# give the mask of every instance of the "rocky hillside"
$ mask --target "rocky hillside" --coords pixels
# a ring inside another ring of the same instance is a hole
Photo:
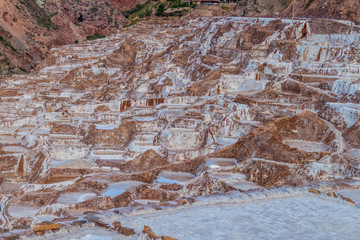
[[[243,16],[274,16],[293,17],[303,17],[307,18],[311,17],[320,18],[332,18],[336,19],[349,20],[359,24],[360,22],[360,2],[357,0],[341,0],[339,1],[333,0],[266,0],[240,0],[236,8],[239,14]]]
[[[4,0],[0,2],[0,75],[12,73],[19,73],[28,71],[42,60],[51,47],[58,45],[69,44],[76,42],[82,42],[87,38],[95,38],[115,32],[124,22],[124,15],[120,12],[130,9],[136,5],[136,0],[109,0],[105,1],[89,0],[64,0],[60,1],[54,0]]]
[[[245,16],[275,16],[292,17],[293,11],[296,17],[312,17],[344,19],[359,23],[360,9],[360,3],[356,0],[337,1],[299,0],[290,1],[282,0],[260,1],[249,0],[241,0],[234,9],[234,4],[224,4],[220,6],[198,6],[194,12],[195,5],[173,0],[162,1],[128,0],[108,0],[104,1],[90,0],[2,0],[0,4],[0,76],[16,73],[28,72],[38,64],[46,55],[52,46],[82,42],[87,39],[96,39],[114,32],[123,26],[130,26],[135,24],[144,17],[161,18],[177,17],[186,15],[193,17],[232,15]]]

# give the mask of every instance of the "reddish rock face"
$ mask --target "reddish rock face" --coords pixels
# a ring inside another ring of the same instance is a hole
[[[319,0],[310,1],[304,0],[298,0],[285,2],[281,2],[273,0],[268,1],[264,0],[257,1],[253,0],[249,1],[242,0],[238,2],[236,7],[237,11],[244,16],[283,16],[291,18],[293,16],[298,17],[317,18],[333,18],[353,21],[359,24],[360,20],[360,3],[355,0],[346,0],[339,3],[339,2],[328,0],[323,1]],[[324,28],[328,28],[325,23]]]
[[[308,111],[305,111],[300,114],[287,118],[282,118],[266,126],[257,129],[240,139],[236,144],[227,149],[214,153],[214,156],[220,157],[224,156],[237,158],[239,162],[243,161],[250,158],[261,158],[270,160],[274,159],[279,162],[292,163],[305,163],[309,160],[319,159],[324,155],[318,152],[312,153],[308,152],[300,152],[286,144],[286,141],[291,139],[296,140],[320,142],[323,141],[329,145],[333,141],[335,137],[333,133],[329,131],[329,126],[313,113]]]
[[[64,124],[53,124],[51,131],[51,133],[57,134],[72,135],[76,135],[77,133],[77,128],[73,126]]]
[[[146,106],[152,107],[157,105],[160,104],[164,103],[164,98],[155,98],[151,99],[148,99],[146,104],[148,105]]]
[[[127,172],[133,172],[146,171],[167,165],[169,164],[163,157],[158,154],[153,150],[149,150],[141,154],[135,158],[135,159],[128,162],[119,166],[118,166],[122,171]]]
[[[121,223],[116,221],[116,222],[113,223],[113,226],[116,231],[121,234],[126,236],[130,236],[136,234],[136,231],[135,233],[134,229],[129,228],[121,226]]]
[[[169,192],[161,189],[152,189],[150,185],[142,185],[136,189],[137,195],[139,199],[155,200],[159,200],[171,201],[176,199],[180,196],[179,195],[178,193]]]
[[[90,126],[89,130],[87,134],[82,141],[87,144],[98,145],[98,146],[105,145],[112,146],[110,145],[120,146],[127,145],[136,131],[136,127],[134,122],[123,122],[117,129],[113,130],[108,130],[98,129],[94,126]]]
[[[163,184],[159,187],[166,190],[176,191],[180,191],[179,190],[183,189],[183,186],[182,186],[178,184],[174,183],[175,184]]]
[[[156,239],[157,237],[157,236],[152,230],[149,226],[144,226],[144,228],[142,232],[142,234],[144,234],[148,236],[148,238],[152,239]]]
[[[127,100],[126,100],[122,102],[120,106],[120,112],[123,112],[130,108],[131,108],[131,101]]]
[[[137,172],[148,171],[165,166],[170,164],[165,159],[153,150],[151,149],[139,155],[134,159],[125,163],[124,163],[120,161],[109,161],[97,160],[96,163],[103,166],[117,167],[118,168],[123,172],[131,173],[132,172]]]
[[[349,128],[344,131],[344,137],[351,146],[351,147],[356,148],[360,148],[360,124],[358,121],[357,123],[353,125],[353,126]]]
[[[0,34],[2,41],[0,41],[0,50],[2,54],[0,58],[0,75],[11,73],[21,73],[20,68],[24,70],[29,70],[43,59],[50,47],[58,45],[69,44],[76,42],[83,42],[87,37],[96,33],[100,35],[107,35],[114,32],[124,24],[124,18],[121,12],[128,10],[136,5],[137,1],[119,0],[109,0],[100,2],[95,0],[69,0],[65,1],[47,0],[44,4],[38,5],[37,1],[33,0],[26,1],[10,0],[4,0],[0,5]]]
[[[113,198],[109,197],[98,197],[75,205],[75,209],[90,209],[88,210],[96,209],[100,209],[104,210],[112,208],[124,207],[129,206],[132,200],[131,194],[128,192],[126,192],[122,194]]]
[[[339,3],[335,1],[331,1],[329,0],[325,1],[315,0],[308,5],[309,1],[297,0],[293,2],[294,6],[294,12],[295,16],[302,17],[323,17],[340,19],[353,21],[360,24],[360,2],[353,0],[346,0]],[[286,16],[292,16],[292,6],[289,6],[281,12]],[[324,28],[330,29],[329,28],[324,26]],[[326,20],[325,23],[322,24],[326,24]]]

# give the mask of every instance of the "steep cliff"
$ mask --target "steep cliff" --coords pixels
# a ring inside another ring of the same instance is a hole
[[[52,46],[82,42],[89,36],[95,38],[114,32],[123,24],[125,18],[121,12],[136,6],[136,0],[110,0],[106,1],[86,0],[64,0],[60,1],[52,0],[4,0],[0,2],[0,75],[25,72],[29,70],[41,61]]]

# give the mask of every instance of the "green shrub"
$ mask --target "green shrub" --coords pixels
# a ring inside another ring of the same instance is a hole
[[[133,21],[129,24],[124,26],[124,28],[130,27],[137,23],[138,20],[135,20]]]
[[[93,7],[89,10],[93,13],[96,13],[98,11],[98,7]]]
[[[179,0],[169,0],[171,1],[170,8],[178,8],[191,7],[193,8],[197,5],[187,2],[183,2]]]
[[[165,4],[163,3],[161,3],[158,7],[156,12],[156,16],[164,16],[164,12],[166,11]]]
[[[146,3],[144,4],[140,4],[139,2],[136,6],[129,10],[124,13],[124,16],[127,18],[131,15],[142,10],[144,7]]]
[[[185,12],[188,12],[185,10],[179,10],[177,11],[171,12],[163,15],[166,16],[175,16],[179,17],[183,16]]]
[[[47,12],[38,5],[35,0],[20,0],[19,2],[25,6],[31,14],[36,20],[39,25],[48,29],[57,29],[58,27],[57,25],[53,23],[50,17]]]
[[[304,9],[306,9],[315,1],[313,0],[308,0],[308,1],[305,6]]]
[[[281,0],[280,2],[283,7],[285,7],[289,5],[294,1],[292,0]]]
[[[94,33],[96,34],[88,36],[85,38],[88,40],[93,40],[103,38],[107,37],[104,35],[99,35],[98,33]]]
[[[9,40],[6,38],[2,36],[0,36],[0,42],[4,44],[5,46],[10,48],[12,51],[17,52],[18,52],[18,50],[14,48],[11,44],[10,40]]]
[[[152,9],[146,9],[144,15],[149,17],[150,16],[152,15]]]

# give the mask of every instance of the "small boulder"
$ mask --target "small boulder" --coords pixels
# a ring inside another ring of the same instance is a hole
[[[311,193],[316,194],[318,195],[322,193],[318,190],[311,188],[310,188],[307,190]]]
[[[46,232],[44,231],[56,231],[60,229],[61,227],[61,225],[57,223],[56,224],[48,223],[39,223],[34,225],[33,230],[34,231],[36,235],[42,235]]]
[[[162,184],[160,187],[161,189],[173,191],[178,191],[184,188],[183,187],[183,186],[179,184],[175,183],[171,184]]]
[[[157,236],[152,230],[149,226],[145,225],[143,230],[142,233],[146,235],[151,239],[156,239],[157,237]]]
[[[356,204],[353,200],[340,194],[338,194],[339,197],[344,200],[350,203],[355,204]]]
[[[162,240],[178,240],[178,239],[166,236],[162,236],[161,239]]]
[[[121,223],[117,221],[113,223],[113,227],[118,233],[126,236],[130,236],[136,234],[136,231],[135,233],[134,229],[121,226]]]
[[[335,193],[332,191],[331,191],[327,193],[328,196],[336,198],[337,197]]]

